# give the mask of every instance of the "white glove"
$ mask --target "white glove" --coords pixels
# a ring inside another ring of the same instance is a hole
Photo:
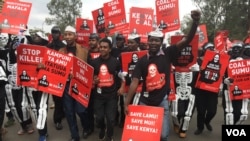
[[[200,66],[197,64],[195,64],[189,68],[191,70],[189,71],[195,72],[196,71],[200,71]]]
[[[128,73],[129,72],[119,72],[118,75],[118,77],[124,81],[125,81],[125,78]]]

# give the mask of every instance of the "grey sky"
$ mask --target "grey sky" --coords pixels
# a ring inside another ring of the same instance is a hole
[[[49,12],[47,8],[47,2],[48,4],[50,0],[19,0],[25,2],[30,2],[32,3],[32,7],[29,18],[28,23],[29,28],[33,28],[35,27],[43,29],[47,32],[49,32],[52,26],[49,26],[44,23],[45,19],[45,17],[49,17]],[[103,6],[103,3],[111,1],[112,0],[82,0],[83,5],[82,6],[82,18],[85,18],[92,19],[92,11],[99,8]],[[145,7],[154,8],[155,2],[155,0],[124,0],[125,2],[125,9],[128,14],[128,12],[129,8],[133,6],[138,7]],[[191,10],[195,7],[191,1],[192,0],[179,0],[180,18],[182,19],[184,15],[188,13],[189,14]]]

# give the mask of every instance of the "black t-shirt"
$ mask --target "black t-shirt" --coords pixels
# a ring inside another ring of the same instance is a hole
[[[117,95],[117,91],[118,89],[116,81],[118,76],[117,75],[121,68],[121,64],[120,63],[117,59],[112,56],[111,56],[107,59],[103,59],[100,57],[99,57],[95,59],[90,62],[90,65],[93,66],[94,70],[94,75],[97,75],[97,77],[100,73],[100,68],[103,64],[104,65],[107,67],[109,76],[111,76],[110,79],[111,77],[110,84],[112,85],[106,86],[100,86],[102,87],[97,88],[98,86],[95,87],[93,91],[94,91],[96,97],[99,98],[109,98],[116,97]],[[101,92],[97,89],[101,88]],[[100,80],[101,82],[101,78],[99,76]]]
[[[139,60],[133,72],[132,78],[134,77],[139,79],[142,77],[143,81],[144,80],[142,88],[142,92],[141,94],[140,101],[146,104],[147,105],[154,106],[158,106],[162,101],[165,96],[169,94],[170,88],[170,82],[171,64],[178,56],[179,58],[180,53],[177,47],[175,46],[171,46],[167,48],[162,49],[164,54],[162,54],[155,56],[151,56],[145,55],[141,58]],[[148,70],[150,66],[156,66],[156,68],[157,74],[153,77],[150,78],[150,73]],[[155,83],[159,83],[159,85],[157,84]]]

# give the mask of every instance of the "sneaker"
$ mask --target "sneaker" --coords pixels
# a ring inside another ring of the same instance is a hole
[[[46,137],[47,139],[46,135],[40,135],[39,137],[39,141],[46,141]]]
[[[89,130],[87,131],[83,131],[83,138],[85,139],[89,138],[87,137],[92,134],[93,130]]]
[[[99,140],[104,141],[105,137],[105,129],[101,129],[99,133]]]
[[[207,129],[207,130],[212,131],[213,130],[211,125],[208,123],[206,124],[205,125]]]
[[[26,130],[28,134],[30,134],[34,133],[34,129],[32,124],[30,124],[26,126]]]
[[[50,109],[54,109],[55,106],[54,103],[50,105]]]
[[[13,125],[14,125],[15,121],[12,117],[11,119],[9,119],[6,123],[5,121],[4,127],[9,127]]]
[[[187,133],[181,132],[179,134],[180,139],[181,138],[186,138],[187,135],[185,134]]]
[[[199,135],[204,131],[199,129],[198,129],[194,132],[195,135]]]
[[[22,135],[26,133],[26,130],[25,130],[21,128],[17,133],[18,135]]]
[[[63,127],[61,123],[56,123],[55,127],[57,131],[58,130],[62,130],[63,128]]]

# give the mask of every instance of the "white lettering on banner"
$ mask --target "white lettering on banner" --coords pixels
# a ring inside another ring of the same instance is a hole
[[[145,113],[144,112],[143,117],[146,118],[158,119],[158,114],[156,114]]]
[[[77,60],[77,65],[81,67],[79,68],[86,70],[84,71],[88,71],[88,69],[87,64],[82,63],[84,62],[78,61]]]
[[[146,127],[140,126],[139,131],[151,133],[157,133],[158,131],[158,129],[154,128]]]
[[[116,9],[118,10],[115,10],[108,12],[108,16],[110,16],[117,15],[121,13],[121,9]]]
[[[234,69],[232,71],[232,75],[236,75],[249,73],[250,71],[250,67],[244,67],[246,68],[242,68]]]
[[[78,36],[90,36],[90,33],[77,33]]]
[[[23,55],[19,55],[19,61],[23,61],[31,63],[38,63],[42,62],[42,59],[44,58],[37,56],[31,56]]]
[[[115,1],[108,2],[108,6],[112,6],[117,5],[119,4],[119,0],[113,0]]]
[[[233,62],[229,64],[229,68],[231,69],[236,68],[244,67],[247,66],[243,63],[245,62],[237,62],[233,63]]]
[[[143,124],[143,119],[139,119],[133,118],[131,119],[131,123]]]
[[[158,1],[157,1],[156,5],[158,6],[163,4],[170,3],[170,0],[160,0]],[[174,0],[172,0],[172,1],[173,1]]]
[[[36,56],[40,54],[41,52],[40,50],[25,48],[23,48],[22,50],[22,54],[26,54],[24,55],[28,54],[26,55],[32,55]]]
[[[7,5],[7,9],[17,10],[22,11],[27,11],[27,8],[25,7],[23,7],[15,5]]]
[[[51,50],[47,50],[47,54],[58,58],[69,62],[71,61],[71,57],[63,54],[56,51]]]
[[[138,117],[142,117],[142,113],[140,112],[130,112],[130,114],[128,115]]]
[[[226,129],[226,132],[228,136],[246,136],[246,133],[244,129],[238,130],[240,129]]]
[[[80,73],[76,72],[76,78],[80,79],[82,81],[86,84],[88,83],[88,79],[82,75]]]
[[[176,7],[177,6],[173,3],[169,3],[169,4],[159,6],[159,11],[163,11],[168,9],[172,9]]]
[[[127,124],[129,125],[126,125],[126,129],[133,130],[137,130],[135,131],[139,130],[139,126],[131,125]]]

